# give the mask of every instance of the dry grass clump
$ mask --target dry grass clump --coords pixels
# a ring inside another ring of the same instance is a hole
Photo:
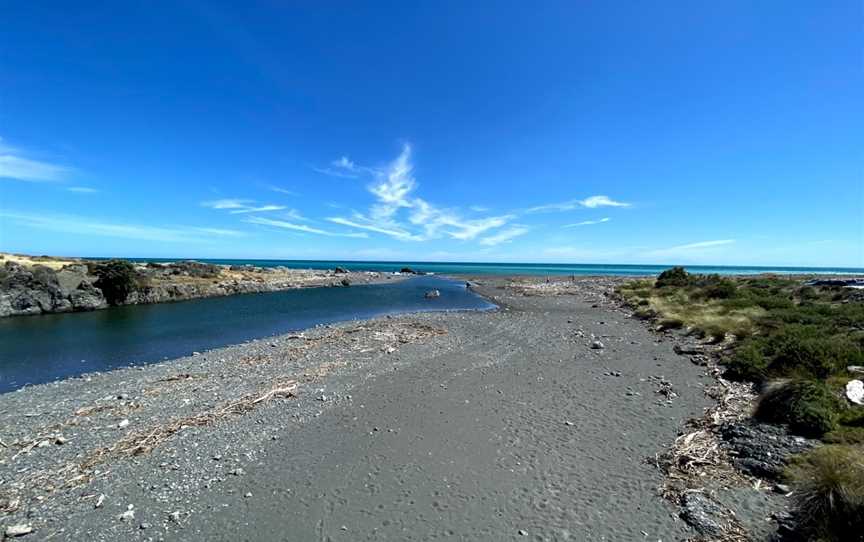
[[[800,455],[788,470],[788,475],[794,486],[795,514],[802,539],[829,542],[860,540],[864,530],[864,450],[859,446],[827,445]]]

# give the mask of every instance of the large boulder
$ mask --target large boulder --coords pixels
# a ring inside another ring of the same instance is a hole
[[[101,291],[90,283],[85,281],[81,283],[78,287],[69,294],[69,299],[71,303],[73,310],[80,311],[85,311],[98,309],[108,305]]]
[[[82,264],[72,264],[64,267],[56,272],[56,278],[60,288],[65,292],[71,292],[79,288],[82,283],[88,281],[87,266]]]

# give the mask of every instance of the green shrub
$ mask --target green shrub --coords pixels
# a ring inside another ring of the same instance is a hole
[[[677,266],[663,271],[658,277],[655,283],[656,288],[671,287],[680,287],[687,286],[690,282],[690,276],[684,268],[679,266]]]
[[[834,542],[860,540],[864,529],[864,465],[861,448],[856,446],[827,445],[815,449],[796,458],[786,472],[794,488],[793,494],[794,502],[793,516],[802,539]]]
[[[812,376],[823,379],[838,371],[844,370],[849,365],[862,360],[862,352],[846,336],[834,336],[817,327],[790,324],[784,327],[777,333],[770,336],[768,348],[773,358],[770,365],[770,371],[776,375]]]
[[[811,380],[792,380],[769,386],[760,398],[754,415],[757,419],[770,423],[781,423],[788,424],[791,431],[804,436],[819,437],[836,428],[839,406],[839,402],[824,382]]]
[[[765,339],[761,337],[753,337],[745,340],[739,347],[735,349],[734,353],[725,360],[726,369],[724,376],[732,380],[759,382],[763,381],[767,377],[768,361],[764,354],[764,348],[763,344]]]
[[[98,278],[93,284],[102,291],[108,303],[112,305],[118,305],[123,303],[132,292],[136,290],[138,285],[137,278],[137,274],[134,267],[130,262],[123,260],[110,260],[95,267],[94,273]]]

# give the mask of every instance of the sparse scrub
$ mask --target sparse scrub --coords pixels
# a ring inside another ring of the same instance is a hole
[[[864,464],[861,446],[827,445],[798,456],[788,470],[787,475],[794,486],[795,512],[797,527],[802,539],[832,542],[859,540],[864,529]]]

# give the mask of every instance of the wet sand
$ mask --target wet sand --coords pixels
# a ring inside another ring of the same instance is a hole
[[[36,387],[0,396],[0,460],[0,499],[18,499],[17,509],[0,516],[3,526],[30,522],[36,531],[23,539],[97,540],[683,540],[696,534],[677,517],[677,509],[656,494],[663,476],[648,460],[669,447],[686,418],[700,414],[707,403],[702,388],[711,381],[700,369],[672,351],[672,342],[655,335],[602,297],[610,283],[582,278],[570,296],[509,286],[507,278],[483,279],[477,289],[503,307],[495,312],[409,315],[315,329],[300,337],[283,336],[207,352],[199,356]],[[180,429],[140,456],[109,455],[89,470],[80,468],[83,459],[136,431],[144,435],[171,420],[214,411],[236,397],[255,396],[289,377],[298,381],[297,397],[266,400],[248,412],[219,419],[212,425]],[[50,443],[21,454],[24,444],[61,433],[65,444]],[[675,399],[657,393],[661,376],[672,383]],[[82,473],[86,478],[49,491],[41,471],[51,487]],[[77,417],[74,412],[94,406],[105,408]],[[61,473],[63,465],[79,466]],[[590,347],[598,339],[605,348]]]

